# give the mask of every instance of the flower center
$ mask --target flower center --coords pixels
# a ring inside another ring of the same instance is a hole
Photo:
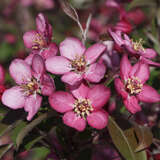
[[[32,49],[39,49],[43,48],[47,46],[47,43],[43,35],[37,33],[34,38],[33,43]]]
[[[127,91],[131,94],[137,94],[141,92],[142,90],[143,84],[142,84],[140,79],[136,77],[130,77],[132,78],[128,78],[126,85],[126,87]]]
[[[133,47],[134,50],[137,51],[143,51],[144,53],[145,50],[143,46],[144,41],[142,40],[144,39],[140,38],[139,41],[135,41],[135,42],[132,40],[131,40]]]
[[[86,119],[86,118],[93,110],[93,108],[91,104],[90,100],[86,99],[79,99],[75,101],[74,106],[74,112],[78,115],[76,116],[80,116],[82,118]]]
[[[25,84],[23,84],[19,87],[21,87],[23,92],[24,92],[25,96],[28,96],[38,93],[40,94],[41,93],[41,89],[40,84],[37,80],[38,79],[32,78],[31,81]]]
[[[86,66],[86,62],[84,56],[80,56],[82,57],[76,57],[76,59],[71,62],[72,67],[74,71],[80,73],[78,72],[83,72],[85,70]]]

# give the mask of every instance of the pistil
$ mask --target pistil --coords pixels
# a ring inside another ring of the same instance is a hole
[[[86,118],[93,110],[93,108],[91,104],[90,100],[86,99],[79,99],[75,101],[74,106],[74,112],[78,115],[76,116],[80,116],[82,118],[86,119]]]
[[[82,57],[76,57],[76,59],[71,62],[72,67],[75,72],[80,73],[84,72],[84,71],[86,67],[86,62],[84,56],[80,56]]]
[[[137,77],[130,77],[132,78],[128,78],[126,85],[126,89],[131,95],[140,93],[142,90],[143,84],[142,84],[140,79]]]
[[[135,41],[135,42],[132,40],[131,39],[133,47],[135,51],[143,51],[144,53],[145,50],[143,46],[144,41],[142,40],[144,39],[140,38],[139,41]]]

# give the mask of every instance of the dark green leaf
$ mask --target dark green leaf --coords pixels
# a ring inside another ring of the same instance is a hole
[[[110,135],[112,138],[112,140],[115,145],[119,151],[126,160],[147,160],[146,153],[147,152],[143,151],[136,153],[134,152],[134,148],[137,142],[136,138],[133,133],[133,130],[129,129],[128,128],[129,133],[125,133],[117,124],[111,117],[109,117],[108,128]],[[130,135],[130,139],[128,139],[128,134]]]

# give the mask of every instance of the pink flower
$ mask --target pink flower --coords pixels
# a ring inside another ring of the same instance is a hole
[[[55,43],[51,42],[52,36],[52,27],[48,22],[47,18],[41,13],[39,13],[36,19],[36,24],[37,30],[34,30],[26,32],[23,36],[24,43],[26,47],[32,49],[32,52],[35,53],[39,54],[45,59],[52,57],[56,55],[58,51],[58,49]]]
[[[144,83],[149,79],[149,66],[141,61],[137,62],[134,66],[131,66],[131,65],[126,54],[124,54],[120,64],[120,78],[116,78],[115,81],[115,87],[118,93],[123,97],[123,101],[127,109],[133,114],[141,110],[141,108],[138,103],[140,101],[150,103],[152,103],[160,101],[160,96],[156,90]]]
[[[98,129],[102,129],[107,126],[108,118],[108,114],[102,108],[107,102],[110,96],[110,90],[103,85],[96,85],[92,88],[89,88],[82,83],[78,89],[74,90],[72,90],[72,94],[68,93],[69,92],[59,91],[55,92],[49,97],[49,101],[52,108],[61,113],[64,113],[63,120],[64,124],[76,129],[79,131],[83,131],[85,129],[87,120],[88,124],[94,128]]]
[[[52,79],[47,75],[45,69],[44,62],[41,56],[38,55],[34,55],[31,66],[24,61],[20,59],[17,59],[13,60],[9,68],[10,74],[17,84],[17,85],[9,89],[5,90],[5,91],[2,96],[2,103],[7,106],[13,109],[24,108],[25,111],[28,112],[27,120],[31,120],[33,117],[38,111],[41,105],[42,97],[38,94],[40,94],[48,96],[54,92],[55,88],[54,83]]]
[[[132,30],[132,24],[131,26],[130,22],[123,18],[123,19],[120,20],[116,25],[117,26],[112,27],[116,30],[117,30],[121,31],[125,33],[130,33]]]
[[[64,75],[61,78],[62,81],[70,85],[74,85],[81,82],[83,78],[91,82],[99,82],[104,76],[106,69],[105,65],[102,63],[98,63],[96,62],[97,58],[101,55],[106,48],[104,44],[97,43],[93,45],[87,49],[85,47],[79,39],[69,37],[71,38],[67,38],[62,42],[60,44],[60,55],[62,56],[56,56],[46,60],[46,70],[54,74]]]
[[[147,18],[142,10],[138,8],[135,9],[128,12],[127,13],[125,16],[125,20],[126,19],[135,24],[135,25],[139,25],[143,23]]]
[[[149,48],[144,48],[143,45],[143,41],[141,38],[139,41],[135,41],[135,42],[129,38],[127,34],[122,34],[122,32],[120,31],[113,32],[110,28],[109,31],[109,32],[111,36],[115,42],[118,48],[118,49],[122,50],[122,52],[126,53],[126,51],[133,56],[138,57],[143,61],[148,64],[154,66],[160,66],[160,64],[152,61],[153,60],[149,60],[154,58],[158,55],[157,54],[153,49]]]

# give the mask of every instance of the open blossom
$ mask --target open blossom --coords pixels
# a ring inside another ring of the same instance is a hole
[[[127,109],[133,114],[141,110],[141,108],[138,103],[140,101],[150,103],[154,103],[160,101],[160,96],[157,91],[150,86],[144,83],[149,79],[149,68],[148,64],[147,64],[142,61],[137,62],[134,66],[131,66],[131,65],[126,54],[124,54],[120,64],[120,78],[116,78],[115,81],[115,87],[118,93],[123,97],[123,101]]]
[[[82,83],[79,87],[78,89],[72,91],[72,94],[67,92],[61,91],[54,92],[49,98],[49,101],[52,108],[61,113],[64,113],[63,120],[64,124],[76,129],[79,131],[83,131],[84,130],[86,126],[86,122],[88,122],[88,124],[94,128],[99,129],[103,129],[107,124],[108,120],[108,116],[107,112],[102,109],[102,108],[107,102],[110,96],[110,90],[103,85],[96,85],[92,88],[89,88]]]
[[[9,68],[10,74],[17,84],[17,85],[9,89],[5,90],[5,91],[2,96],[2,103],[7,106],[13,109],[25,108],[23,109],[27,112],[28,112],[27,120],[31,120],[33,116],[37,113],[39,108],[40,108],[42,99],[41,94],[44,95],[49,96],[55,89],[54,83],[52,79],[46,74],[44,62],[41,56],[35,54],[32,61],[32,66],[31,66],[24,61],[25,60],[17,59],[13,60]]]
[[[126,53],[127,50],[129,54],[133,56],[138,57],[143,61],[148,64],[154,66],[160,66],[160,64],[156,62],[154,62],[151,60],[150,59],[156,58],[157,54],[153,49],[149,48],[144,48],[143,45],[143,41],[141,38],[139,41],[135,41],[135,42],[131,39],[129,38],[127,34],[123,33],[120,31],[113,32],[110,28],[109,31],[109,32],[115,42],[118,49],[118,50],[122,50],[121,51]]]
[[[41,13],[40,12],[36,18],[36,24],[37,30],[33,30],[26,32],[23,36],[24,43],[26,47],[32,49],[32,52],[35,53],[39,54],[45,59],[52,57],[56,55],[58,51],[58,49],[55,43],[51,42],[52,36],[52,27],[48,22],[47,18]]]
[[[87,49],[85,47],[79,39],[69,37],[71,38],[67,38],[62,42],[60,44],[60,55],[62,56],[57,56],[47,59],[45,63],[46,63],[46,70],[54,74],[64,75],[61,78],[62,81],[70,85],[74,85],[82,81],[83,78],[91,82],[99,82],[104,76],[106,69],[105,65],[101,62],[96,62],[96,61],[106,48],[104,44],[97,43],[93,45]]]

